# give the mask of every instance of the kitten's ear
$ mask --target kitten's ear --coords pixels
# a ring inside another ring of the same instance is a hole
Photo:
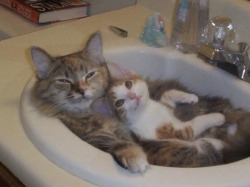
[[[134,71],[116,63],[109,62],[108,64],[107,62],[107,65],[110,75],[112,79],[119,79],[117,80],[121,79],[132,78],[137,76],[139,75],[134,72]]]
[[[96,100],[91,104],[90,108],[91,110],[91,112],[101,114],[108,117],[113,117],[115,115],[112,110],[108,103],[107,102],[105,98],[101,98]]]
[[[102,40],[101,33],[98,31],[93,34],[92,34],[88,40],[84,51],[85,55],[93,61],[97,63],[104,63],[103,51],[102,44]]]
[[[34,63],[38,78],[41,79],[45,79],[48,71],[50,68],[52,62],[52,58],[47,52],[42,49],[38,47],[31,47],[31,55],[33,62]]]

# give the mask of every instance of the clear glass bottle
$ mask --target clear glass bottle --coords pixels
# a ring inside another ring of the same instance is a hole
[[[191,53],[196,52],[197,48],[199,44],[204,42],[204,30],[208,22],[209,17],[208,12],[209,14],[209,4],[208,0],[177,0],[176,9],[174,19],[174,23],[170,41],[173,46],[181,51],[185,53]]]

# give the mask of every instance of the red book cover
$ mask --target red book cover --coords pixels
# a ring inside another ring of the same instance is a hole
[[[89,4],[81,0],[0,0],[0,4],[19,14],[35,23],[42,23],[53,22],[72,19],[77,18],[86,17],[88,14],[88,10]]]

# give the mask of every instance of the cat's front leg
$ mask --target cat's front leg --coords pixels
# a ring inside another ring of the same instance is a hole
[[[112,149],[111,153],[115,161],[122,167],[129,170],[134,173],[142,173],[146,171],[146,170],[149,166],[146,155],[142,149],[142,148],[138,146],[135,144],[128,142],[129,143],[120,142],[122,143],[117,143]]]
[[[177,103],[183,103],[194,104],[198,102],[199,100],[198,96],[194,94],[192,94],[185,92],[173,89],[171,90],[169,90],[163,93],[160,99],[160,102],[164,104],[173,108],[175,108]]]
[[[91,145],[112,155],[116,162],[121,166],[125,168],[134,173],[141,173],[145,172],[149,164],[148,163],[146,155],[142,149],[142,148],[137,145],[133,140],[131,136],[128,131],[124,129],[122,125],[115,120],[107,119],[97,115],[93,117],[82,118],[76,119],[67,117],[69,116],[61,115],[60,119],[68,128],[80,138],[85,141]]]

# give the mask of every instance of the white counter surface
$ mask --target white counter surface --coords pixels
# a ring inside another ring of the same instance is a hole
[[[93,185],[76,177],[61,169],[50,161],[37,150],[28,138],[23,130],[19,115],[19,101],[23,88],[33,73],[29,52],[30,46],[39,46],[49,51],[53,55],[66,54],[81,49],[88,36],[93,32],[97,30],[101,30],[103,37],[105,47],[105,41],[113,38],[120,39],[108,30],[108,25],[114,25],[122,28],[128,31],[130,37],[138,37],[142,29],[142,26],[146,19],[152,12],[138,5],[112,12],[86,18],[67,23],[54,27],[5,40],[0,42],[0,130],[0,161],[8,167],[25,185],[30,186],[93,186]]]

